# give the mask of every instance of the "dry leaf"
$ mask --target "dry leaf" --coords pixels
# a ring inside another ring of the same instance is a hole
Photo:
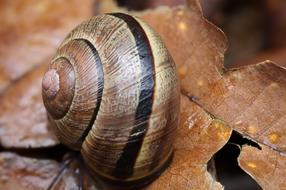
[[[250,175],[260,184],[263,189],[270,190],[285,190],[286,188],[285,178],[286,172],[286,158],[285,154],[279,152],[272,149],[267,146],[259,145],[262,147],[262,151],[254,147],[247,146],[243,146],[239,158],[239,165]]]
[[[0,35],[0,94],[13,81],[21,77],[28,71],[32,69],[54,54],[54,52],[68,32],[79,23],[92,15],[92,0],[76,1],[78,0],[70,0],[68,4],[63,0],[56,0],[52,1],[48,0],[12,0],[14,1],[6,0],[0,2],[0,24],[1,22]]]
[[[41,89],[41,81],[43,75],[47,68],[47,64],[42,64],[42,66],[34,70],[16,82],[9,88],[4,92],[0,98],[0,142],[1,146],[8,148],[15,147],[13,148],[44,147],[59,144],[54,134],[50,129],[48,125],[45,108],[42,102]]]
[[[286,95],[286,70],[271,63],[267,62],[256,65],[253,65],[235,70],[230,70],[220,76],[224,77],[209,89],[208,95],[197,97],[196,101],[212,114],[226,122],[236,130],[241,133],[263,144],[268,145],[275,149],[282,151],[286,151],[286,133],[285,129],[286,117],[286,103],[285,99]]]
[[[14,153],[2,152],[4,153],[0,153],[0,189],[11,190],[19,189],[24,190],[30,190],[47,189],[60,190],[67,189],[65,190],[76,189],[95,189],[93,182],[89,176],[85,171],[80,165],[80,163],[75,154],[71,157],[67,157],[61,164],[53,160],[43,159],[34,159],[26,157],[20,156]]]
[[[14,190],[15,189],[46,189],[56,176],[59,171],[61,167],[56,161],[52,160],[45,160],[33,159],[21,157],[14,153],[8,153],[2,152],[0,155],[0,189]]]

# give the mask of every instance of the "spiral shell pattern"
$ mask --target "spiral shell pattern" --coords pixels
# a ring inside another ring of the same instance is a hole
[[[121,13],[113,13],[94,17],[78,26],[68,35],[59,48],[56,55],[53,59],[48,70],[43,79],[42,91],[44,103],[59,140],[64,144],[76,150],[80,150],[86,164],[93,175],[101,177],[107,180],[133,183],[132,182],[142,180],[159,172],[170,160],[173,151],[172,145],[179,119],[180,99],[178,82],[175,65],[172,58],[159,36],[146,23],[135,17]]]

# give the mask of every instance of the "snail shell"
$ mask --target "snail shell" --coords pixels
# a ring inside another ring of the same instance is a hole
[[[172,144],[178,122],[180,102],[178,81],[174,62],[168,51],[159,36],[146,23],[135,17],[121,13],[116,13],[96,16],[81,24],[72,31],[61,44],[42,81],[42,93],[44,104],[47,110],[50,121],[53,125],[60,141],[72,149],[80,150],[85,163],[93,175],[98,176],[106,180],[131,184],[148,179],[162,171],[170,160],[172,153]]]

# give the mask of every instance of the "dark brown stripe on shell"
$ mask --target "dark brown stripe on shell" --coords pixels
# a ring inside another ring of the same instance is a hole
[[[155,77],[154,58],[152,52],[150,43],[148,38],[144,30],[138,22],[132,17],[128,15],[121,13],[114,13],[109,15],[111,15],[121,19],[125,22],[133,35],[135,40],[138,53],[140,60],[142,72],[141,87],[140,89],[139,102],[136,110],[134,127],[129,135],[128,141],[125,146],[121,155],[116,164],[114,171],[114,175],[120,178],[124,179],[130,177],[133,173],[133,169],[140,151],[145,136],[148,130],[149,124],[149,119],[152,112],[153,100],[154,96],[155,80],[154,75]]]
[[[95,75],[95,77],[97,77],[98,84],[97,85],[98,92],[97,93],[97,99],[96,106],[93,113],[89,123],[87,127],[80,138],[79,137],[79,142],[83,142],[86,137],[91,129],[95,121],[100,107],[104,85],[104,77],[103,66],[99,55],[96,49],[92,43],[86,39],[82,39],[74,39],[77,41],[81,41],[85,43],[91,50],[93,54],[95,61],[96,67],[98,68],[97,71],[98,71]]]

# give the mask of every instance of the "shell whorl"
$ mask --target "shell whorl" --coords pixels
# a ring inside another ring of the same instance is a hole
[[[59,48],[57,53],[43,79],[43,100],[60,141],[70,147],[80,150],[85,162],[94,175],[110,180],[127,182],[140,180],[160,171],[170,158],[172,153],[172,144],[175,130],[178,124],[178,115],[180,103],[179,90],[175,66],[172,59],[160,38],[152,29],[139,19],[122,13],[116,13],[107,15],[99,15],[80,25],[70,33]]]
[[[55,60],[53,65],[49,70],[44,76],[42,83],[43,88],[42,89],[43,98],[46,108],[51,115],[55,118],[60,118],[64,116],[68,111],[72,101],[74,94],[75,80],[75,76],[74,71],[72,66],[67,59],[63,58],[58,58],[60,59]]]

